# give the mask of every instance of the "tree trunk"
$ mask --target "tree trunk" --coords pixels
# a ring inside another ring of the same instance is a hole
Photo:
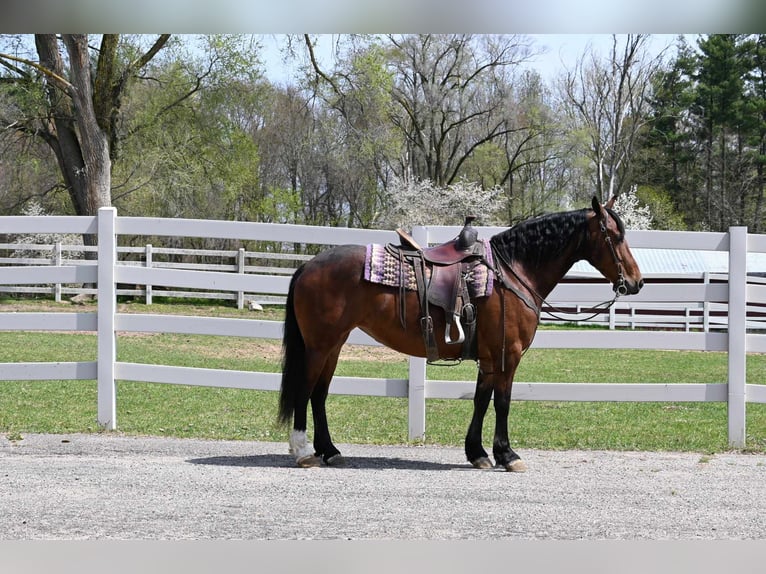
[[[50,103],[49,115],[45,124],[45,133],[44,138],[54,152],[66,187],[77,215],[87,215],[84,172],[85,166],[76,132],[71,100],[54,82],[48,82],[46,86],[47,97]],[[41,65],[60,76],[64,76],[63,65],[55,34],[36,34],[35,38],[36,46]]]
[[[35,41],[40,63],[60,77],[68,77],[70,83],[66,86],[50,81],[47,85],[47,96],[50,102],[50,111],[45,138],[54,152],[73,205],[77,215],[91,216],[97,214],[100,207],[111,206],[111,166],[108,137],[98,124],[94,108],[90,64],[86,35],[82,34],[62,36],[69,58],[70,74],[65,74],[56,34],[36,34]],[[84,245],[93,246],[97,245],[97,237],[87,233],[83,238]],[[86,257],[94,258],[97,254],[86,251]]]
[[[84,186],[86,215],[96,215],[99,208],[111,206],[111,165],[108,136],[99,125],[94,107],[91,72],[87,42],[87,35],[83,34],[64,35],[64,41],[70,58],[71,80],[73,88],[72,98],[75,118],[79,129],[79,141],[84,164]]]

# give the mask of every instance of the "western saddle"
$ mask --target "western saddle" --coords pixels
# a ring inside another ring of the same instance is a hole
[[[434,305],[443,308],[445,316],[445,326],[444,343],[451,345],[462,345],[460,359],[477,359],[476,328],[476,310],[470,298],[467,279],[477,265],[487,263],[484,243],[477,240],[478,234],[471,224],[476,216],[467,216],[462,230],[456,238],[440,245],[423,248],[407,233],[401,229],[396,230],[400,238],[400,245],[388,244],[389,251],[399,259],[399,265],[412,265],[420,306],[420,322],[426,350],[427,362],[433,363],[441,359],[436,341],[429,305]],[[400,321],[404,327],[406,323],[404,293],[403,284],[400,288]],[[459,335],[453,339],[451,333],[454,324]]]

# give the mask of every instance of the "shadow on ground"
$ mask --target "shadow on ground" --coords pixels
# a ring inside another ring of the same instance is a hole
[[[339,469],[377,469],[441,471],[460,470],[473,470],[468,463],[463,464],[441,463],[403,459],[399,458],[371,457],[346,457],[343,465],[328,468]],[[291,468],[296,466],[294,457],[288,454],[281,455],[277,454],[269,454],[265,455],[243,456],[220,456],[191,459],[187,460],[188,463],[199,465],[227,466],[240,467],[280,467]]]

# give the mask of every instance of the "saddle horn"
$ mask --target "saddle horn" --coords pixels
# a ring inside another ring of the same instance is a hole
[[[464,226],[457,239],[457,249],[463,251],[467,250],[472,247],[478,238],[478,232],[473,228],[472,223],[477,217],[473,215],[468,215],[465,219]]]

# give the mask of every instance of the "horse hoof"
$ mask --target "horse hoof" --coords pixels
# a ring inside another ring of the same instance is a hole
[[[328,466],[332,466],[336,467],[345,465],[345,460],[343,456],[339,453],[326,459],[325,462]]]
[[[506,471],[511,472],[526,472],[528,467],[524,461],[520,459],[516,459],[504,465]]]
[[[486,457],[481,457],[470,462],[475,468],[480,469],[491,469],[493,466],[490,460]]]
[[[299,467],[306,468],[311,468],[320,466],[320,459],[313,455],[307,455],[297,459],[296,462]]]

